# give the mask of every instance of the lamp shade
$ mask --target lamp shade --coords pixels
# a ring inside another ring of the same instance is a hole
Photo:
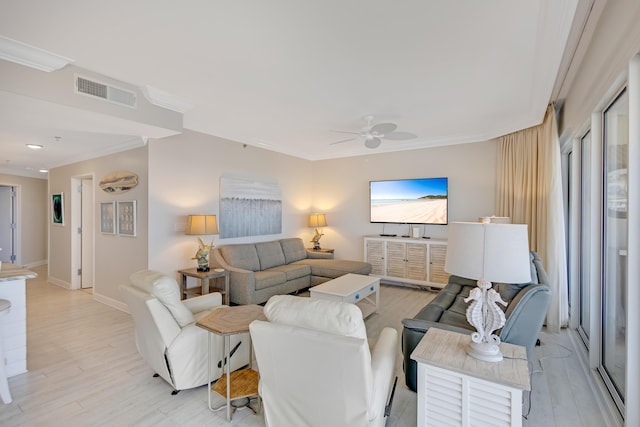
[[[309,227],[323,227],[327,226],[326,218],[325,214],[321,213],[315,213],[309,215]]]
[[[186,232],[185,234],[190,235],[209,235],[218,234],[218,230],[216,218],[216,215],[211,215],[200,214],[196,215],[188,215],[188,222]]]
[[[459,222],[449,224],[447,254],[445,264],[445,269],[448,273],[475,280],[485,280],[491,282],[514,283],[528,283],[531,279],[527,228],[527,224],[502,224]]]

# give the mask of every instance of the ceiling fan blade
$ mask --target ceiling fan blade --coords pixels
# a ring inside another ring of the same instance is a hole
[[[375,125],[369,131],[373,133],[384,134],[390,133],[397,129],[397,125],[393,123],[380,123]]]
[[[409,132],[393,132],[385,134],[384,135],[384,139],[395,140],[405,140],[414,139],[418,136],[414,134]]]
[[[330,143],[330,145],[333,145],[346,142],[355,140],[358,138],[348,138],[350,139],[346,139]]]
[[[377,148],[381,143],[381,139],[376,137],[372,137],[374,138],[367,138],[365,141],[365,146],[372,149]]]
[[[362,133],[360,132],[347,131],[341,130],[331,130],[332,132],[341,133],[345,133],[350,134],[359,135]]]

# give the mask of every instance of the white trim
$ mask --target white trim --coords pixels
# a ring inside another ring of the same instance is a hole
[[[94,300],[123,312],[130,314],[127,304],[125,303],[107,296],[100,294],[94,292],[93,297]]]
[[[71,290],[71,284],[61,279],[56,278],[52,276],[49,273],[47,280],[48,283],[61,287],[68,290]]]
[[[629,62],[629,81],[628,85],[629,107],[628,186],[628,215],[627,260],[637,260],[640,256],[640,226],[637,220],[640,214],[640,148],[637,142],[640,140],[640,54],[636,54]],[[640,354],[640,338],[636,332],[640,322],[640,311],[636,305],[640,300],[640,290],[638,286],[640,279],[640,262],[628,262],[627,269],[627,287],[626,291],[627,299],[626,357],[625,402],[625,421],[628,426],[640,425],[640,406],[636,403],[640,397],[640,367],[637,362]]]
[[[15,63],[42,71],[49,72],[60,69],[73,62],[74,60],[12,39],[0,35],[0,58]]]
[[[170,94],[148,85],[146,85],[141,88],[144,96],[151,104],[183,114],[188,110],[192,109],[193,105],[182,100]]]

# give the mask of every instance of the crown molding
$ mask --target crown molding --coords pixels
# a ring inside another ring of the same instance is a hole
[[[142,89],[144,95],[151,104],[183,114],[194,106],[170,94],[148,85],[145,85]]]
[[[46,72],[54,71],[60,69],[74,61],[73,60],[15,40],[0,36],[0,58],[12,62]]]

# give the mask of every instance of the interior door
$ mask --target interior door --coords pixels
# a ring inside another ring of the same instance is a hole
[[[0,252],[0,261],[7,262],[11,262],[15,261],[15,250],[14,246],[15,238],[15,228],[14,224],[15,212],[15,191],[13,187],[9,186],[0,186],[0,248],[3,248]]]
[[[92,288],[94,285],[94,229],[93,188],[93,180],[90,178],[83,178],[81,181],[81,288]]]

